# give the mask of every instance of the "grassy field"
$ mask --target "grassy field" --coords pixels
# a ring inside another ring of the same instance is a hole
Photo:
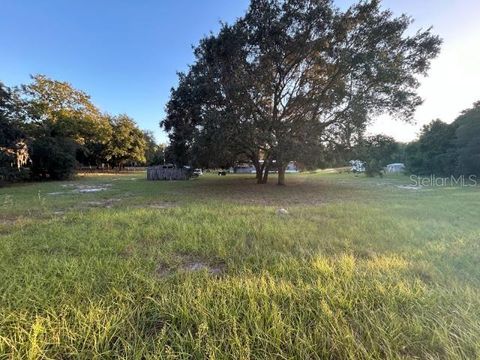
[[[0,359],[21,358],[120,358],[313,359],[368,359],[372,358],[471,359],[480,358],[480,188],[409,188],[408,177],[364,178],[346,174],[312,174],[287,176],[287,187],[257,185],[247,176],[206,177],[186,182],[146,182],[144,174],[84,176],[74,181],[19,185],[0,189]],[[277,214],[279,208],[288,209],[286,215]]]

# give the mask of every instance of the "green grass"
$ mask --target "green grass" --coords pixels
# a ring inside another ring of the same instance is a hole
[[[0,359],[36,358],[215,358],[219,359],[298,358],[362,359],[373,358],[471,359],[480,358],[480,255],[479,188],[439,188],[412,190],[397,187],[410,182],[405,176],[370,179],[346,174],[312,174],[287,176],[287,187],[257,185],[247,176],[206,177],[186,182],[146,182],[143,174],[86,176],[71,182],[55,182],[14,186],[0,189]],[[78,188],[106,187],[103,192],[75,193]],[[277,208],[287,208],[288,216],[276,215]]]

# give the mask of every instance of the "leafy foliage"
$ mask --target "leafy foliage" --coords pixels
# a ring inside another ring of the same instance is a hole
[[[106,158],[113,166],[122,167],[129,163],[133,164],[138,163],[145,163],[145,153],[146,143],[144,133],[138,128],[133,120],[126,115],[121,115],[109,118],[112,129],[112,137],[107,146],[106,154]]]
[[[409,145],[407,149],[407,166],[411,172],[420,175],[430,175],[432,174],[440,176],[452,175],[455,168],[456,154],[454,141],[455,131],[454,127],[439,120],[436,120],[423,127],[419,140]]]
[[[145,142],[145,162],[147,166],[157,165],[165,163],[165,145],[156,143],[153,133],[150,131],[143,131]]]
[[[457,150],[457,172],[461,174],[476,175],[480,175],[480,101],[474,104],[472,108],[464,111],[461,116],[457,118],[453,125],[456,129],[454,143]]]
[[[19,98],[18,100],[18,95],[11,89],[7,87],[0,81],[0,148],[13,146],[18,140],[25,136],[21,128],[21,124],[22,120],[21,115],[21,103]]]
[[[106,116],[102,115],[100,111],[94,106],[87,94],[80,90],[75,89],[68,83],[50,79],[43,75],[36,75],[32,77],[33,82],[22,87],[27,101],[29,113],[32,123],[32,133],[39,132],[43,135],[66,137],[70,138],[80,146],[90,143],[98,142],[105,143],[108,139],[111,132],[110,125]]]
[[[62,180],[71,178],[74,172],[75,166],[75,155],[76,145],[71,139],[55,137],[41,137],[41,138],[34,140],[32,144],[32,168],[31,166],[32,174],[35,178],[43,179]]]
[[[462,175],[480,175],[480,102],[476,102],[471,109],[465,110],[455,121],[450,124],[445,123],[440,120],[435,120],[423,127],[419,140],[408,145],[406,149],[407,162],[407,166],[410,172],[420,175],[434,175],[439,176]]]
[[[363,161],[365,164],[365,171],[368,176],[383,175],[383,168],[394,160],[394,156],[398,153],[399,145],[392,137],[381,135],[375,135],[362,139],[356,148],[356,158]]]
[[[202,40],[195,50],[196,61],[187,75],[181,74],[178,88],[172,91],[172,96],[167,108],[167,117],[161,124],[170,134],[171,145],[178,158],[185,162],[191,160],[196,144],[204,144],[203,138],[218,139],[207,143],[221,145],[232,158],[239,154],[246,156],[256,165],[258,182],[265,182],[274,161],[279,171],[279,184],[283,183],[283,170],[288,161],[301,156],[305,146],[318,149],[326,148],[324,143],[346,143],[355,134],[362,132],[369,118],[376,113],[387,112],[408,120],[421,100],[416,93],[418,82],[417,76],[426,74],[431,59],[438,54],[440,40],[428,30],[418,32],[412,36],[405,35],[412,20],[405,16],[394,18],[391,12],[381,10],[378,1],[359,2],[343,13],[328,1],[309,2],[294,0],[253,0],[245,16],[231,26],[224,25],[217,37],[212,35]],[[260,168],[260,157],[264,162]]]
[[[28,172],[20,168],[25,165],[29,160],[28,147],[24,142],[26,135],[22,129],[23,111],[23,104],[17,92],[7,87],[0,81],[0,181],[11,181],[23,180],[28,176]]]
[[[78,146],[78,158],[86,163],[95,163],[99,161],[97,154],[110,139],[112,130],[107,117],[92,103],[89,95],[82,91],[76,89],[69,83],[50,79],[43,75],[34,75],[32,83],[22,86],[27,102],[29,115],[31,120],[30,131],[33,137],[46,136],[68,138],[73,140]]]
[[[25,179],[29,172],[23,167],[29,164],[27,160],[31,160],[32,174],[35,178],[48,179],[67,179],[73,174],[76,164],[102,166],[106,164],[121,167],[127,163],[143,165],[146,161],[146,152],[149,151],[149,162],[163,161],[163,150],[156,144],[152,134],[144,135],[132,119],[124,115],[113,117],[103,114],[92,102],[89,95],[82,91],[74,88],[71,84],[51,79],[43,75],[34,75],[31,83],[12,89],[6,87],[0,81],[0,179],[11,181],[17,179]],[[27,157],[30,149],[32,156]]]

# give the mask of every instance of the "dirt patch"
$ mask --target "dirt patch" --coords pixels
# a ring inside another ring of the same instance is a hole
[[[139,178],[135,178],[131,177],[133,178],[114,178],[110,181],[135,181],[139,180]]]
[[[287,208],[294,205],[308,205],[315,206],[345,198],[350,198],[350,186],[353,190],[358,191],[347,182],[346,186],[341,188],[337,186],[337,182],[317,181],[315,177],[297,176],[292,176],[287,179],[287,186],[277,186],[274,176],[269,180],[268,184],[258,185],[254,177],[243,177],[236,175],[205,180],[201,179],[193,185],[193,181],[179,191],[167,191],[168,195],[174,195],[189,199],[193,197],[196,201],[203,201],[207,202],[214,201],[224,202],[227,198],[229,204],[235,204],[251,206],[253,205],[283,207]]]
[[[120,256],[123,258],[129,258],[133,256],[135,252],[135,250],[132,244],[128,244],[120,253]]]
[[[16,223],[16,219],[0,219],[0,226],[7,226],[14,225]]]
[[[219,264],[213,265],[198,261],[194,261],[186,264],[182,267],[182,270],[189,272],[204,271],[206,271],[214,275],[219,275],[223,273],[224,271],[224,264]]]
[[[370,249],[360,249],[355,252],[355,256],[360,259],[370,260],[374,259],[378,256],[377,252],[374,251]]]
[[[109,199],[102,199],[100,200],[83,202],[82,204],[87,206],[90,207],[95,207],[112,208],[116,202],[117,203],[122,200],[117,198],[116,198],[113,198]]]
[[[133,207],[138,208],[144,209],[146,208],[149,209],[156,209],[161,210],[174,208],[178,206],[175,202],[161,201],[159,201],[154,203],[139,205]]]
[[[400,185],[396,187],[398,188],[408,190],[420,190],[423,188],[419,186],[407,185]]]
[[[154,209],[166,209],[173,208],[177,206],[174,202],[156,202],[158,203],[149,204],[148,207]]]
[[[5,235],[10,233],[14,231],[14,229],[15,225],[19,224],[25,219],[21,217],[10,216],[6,215],[8,216],[0,217],[0,235]]]
[[[184,259],[176,266],[169,266],[163,263],[159,264],[157,268],[156,272],[159,277],[166,277],[175,273],[176,272],[182,272],[191,273],[202,272],[206,272],[214,276],[220,276],[224,274],[226,270],[226,264],[220,261],[214,262],[210,262],[205,260],[199,259],[193,259]]]
[[[66,189],[72,188],[70,189],[72,190],[53,192],[47,193],[47,195],[55,196],[60,195],[76,193],[84,194],[87,193],[94,193],[108,190],[112,185],[113,184],[109,184],[89,185],[84,185],[68,184],[64,184],[60,186]]]
[[[109,184],[104,184],[100,185],[93,186],[87,185],[80,185],[76,187],[73,191],[73,192],[80,193],[93,193],[107,190],[113,185]]]

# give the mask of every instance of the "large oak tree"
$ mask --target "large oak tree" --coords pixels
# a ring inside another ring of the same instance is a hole
[[[362,130],[373,115],[387,113],[409,120],[421,100],[415,91],[419,87],[418,75],[426,75],[431,59],[438,54],[441,40],[428,29],[408,34],[412,19],[404,15],[395,18],[390,11],[381,9],[380,2],[376,0],[359,2],[345,11],[338,10],[329,0],[253,0],[245,16],[231,26],[224,25],[219,34],[206,37],[195,50],[196,61],[187,75],[182,75],[179,87],[172,92],[172,98],[167,108],[167,116],[162,124],[170,133],[172,146],[184,149],[185,153],[208,134],[210,138],[223,139],[223,146],[233,154],[244,153],[256,165],[258,182],[266,182],[269,169],[275,167],[278,171],[278,184],[284,184],[285,165],[300,156],[305,148],[325,148],[325,143],[339,141],[347,134]]]
[[[76,89],[69,83],[48,78],[44,75],[39,74],[32,76],[32,82],[22,86],[24,97],[30,117],[30,133],[36,138],[45,136],[70,139],[76,144],[80,161],[92,162],[98,162],[98,154],[105,146],[111,136],[112,129],[107,117],[93,104],[89,95],[83,91]]]

